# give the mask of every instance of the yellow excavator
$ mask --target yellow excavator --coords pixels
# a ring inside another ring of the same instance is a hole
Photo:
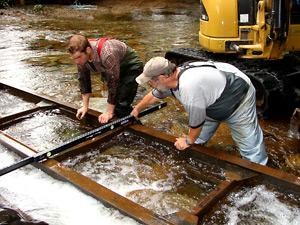
[[[257,91],[257,106],[260,113],[266,117],[288,115],[300,104],[300,11],[300,0],[200,0],[200,24],[199,37],[200,49],[195,49],[187,48],[173,49],[167,52],[165,57],[178,64],[182,63],[189,60],[211,60],[224,61],[233,64],[247,74],[251,79]]]

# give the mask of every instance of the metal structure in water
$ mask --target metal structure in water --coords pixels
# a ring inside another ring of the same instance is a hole
[[[283,195],[288,192],[289,195],[294,195],[298,202],[300,198],[300,178],[275,169],[253,163],[232,155],[209,148],[201,146],[192,146],[186,151],[178,153],[182,159],[188,160],[192,158],[221,169],[224,173],[224,176],[215,177],[212,173],[201,177],[201,173],[195,173],[199,178],[213,184],[213,188],[203,195],[189,211],[183,209],[171,214],[162,215],[131,200],[98,183],[90,177],[83,174],[71,167],[65,166],[64,162],[68,159],[75,157],[81,154],[89,153],[91,149],[108,142],[118,135],[125,133],[130,133],[146,140],[150,140],[168,148],[172,149],[175,137],[139,124],[126,124],[117,128],[88,140],[84,141],[53,158],[51,158],[41,163],[32,163],[35,167],[39,168],[48,174],[54,177],[68,182],[79,188],[80,190],[98,200],[105,205],[116,209],[125,215],[130,217],[143,224],[209,224],[210,218],[227,197],[238,190],[247,187],[264,185],[268,187],[276,187],[276,191]],[[17,125],[25,116],[41,110],[54,109],[58,109],[64,114],[75,117],[76,107],[62,102],[57,101],[48,97],[36,94],[28,90],[19,89],[7,84],[1,83],[0,85],[1,89],[14,96],[18,96],[28,103],[32,103],[33,108],[22,110],[15,113],[0,117],[0,142],[9,149],[17,153],[23,157],[33,156],[40,151],[25,144],[14,136],[10,135],[2,130],[12,125]],[[86,120],[96,123],[99,112],[89,110]],[[47,102],[52,104],[37,104],[41,102]],[[13,176],[13,174],[7,174],[6,176]],[[122,146],[122,142],[117,144]]]

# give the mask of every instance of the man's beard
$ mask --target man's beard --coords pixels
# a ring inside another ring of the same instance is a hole
[[[169,90],[170,89],[166,87],[159,84],[154,88],[161,92],[165,92]]]

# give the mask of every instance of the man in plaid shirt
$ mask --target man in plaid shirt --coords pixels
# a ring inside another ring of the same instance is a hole
[[[92,92],[90,72],[99,72],[107,83],[108,89],[107,109],[104,113],[100,115],[98,119],[100,123],[106,123],[115,115],[120,118],[129,114],[132,109],[131,105],[136,95],[138,85],[134,79],[143,72],[143,63],[139,58],[134,50],[121,41],[114,39],[103,38],[97,39],[88,39],[82,35],[74,35],[69,39],[68,50],[75,64],[77,65],[81,92],[83,101],[83,105],[77,112],[76,117],[81,120],[85,115],[88,109],[90,96]]]

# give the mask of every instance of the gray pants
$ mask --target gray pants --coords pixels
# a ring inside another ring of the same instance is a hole
[[[264,165],[266,165],[268,158],[265,148],[263,137],[263,133],[258,123],[256,112],[255,92],[255,88],[251,84],[249,89],[244,99],[240,105],[230,117],[224,121],[229,125],[231,132],[232,137],[239,149],[241,156],[246,159],[250,161]],[[200,144],[206,143],[213,135],[218,127],[220,123],[219,121],[210,120],[206,120],[203,126],[200,134],[198,138],[195,143]]]

